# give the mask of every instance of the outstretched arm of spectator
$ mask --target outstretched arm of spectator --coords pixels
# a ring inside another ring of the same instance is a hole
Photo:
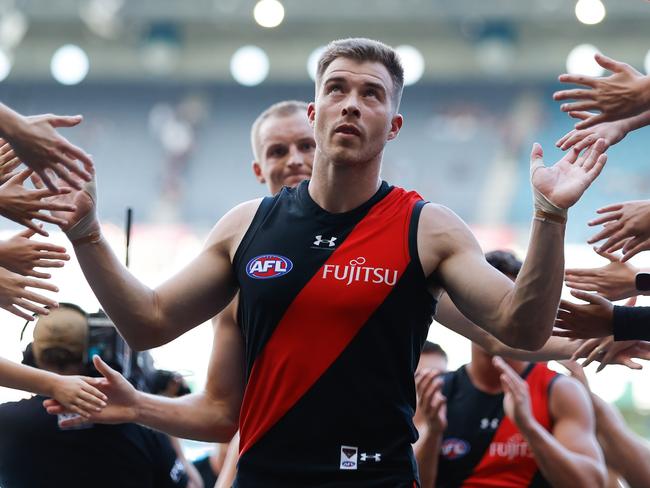
[[[26,117],[21,115],[0,103],[0,136],[10,144],[19,160],[31,168],[41,177],[48,188],[53,191],[58,190],[57,186],[48,174],[50,170],[68,184],[80,190],[81,186],[79,179],[90,181],[94,171],[92,161],[89,155],[78,147],[72,144],[57,132],[57,128],[76,126],[83,120],[82,116],[61,116],[49,114]]]
[[[36,240],[31,239],[35,232],[31,229],[27,229],[4,241],[0,241],[0,266],[24,276],[30,276],[43,279],[48,279],[52,276],[47,273],[36,271],[35,268],[59,268],[64,266],[65,261],[69,261],[69,256],[64,247]]]
[[[557,91],[552,97],[556,100],[576,100],[575,102],[562,104],[561,110],[567,112],[596,110],[600,112],[591,116],[576,124],[576,129],[585,129],[600,123],[628,118],[644,112],[650,109],[650,76],[644,76],[628,64],[620,62],[598,53],[595,57],[596,61],[604,68],[613,73],[607,77],[592,77],[581,75],[563,74],[558,78],[562,82],[582,85],[586,88]]]
[[[100,411],[105,405],[106,396],[95,387],[101,379],[78,376],[65,376],[24,365],[19,364],[0,358],[0,386],[26,391],[54,398],[72,412],[87,418],[94,412]]]
[[[574,129],[568,133],[556,142],[556,146],[560,148],[564,151],[573,148],[578,151],[582,151],[600,138],[604,139],[609,147],[619,143],[629,133],[640,128],[650,125],[650,110],[629,118],[614,121],[603,122],[584,129]],[[596,115],[595,113],[581,111],[569,112],[570,117],[586,120]]]
[[[650,249],[650,200],[639,200],[609,205],[596,211],[603,216],[589,222],[590,227],[603,224],[604,228],[587,241],[591,244],[606,239],[598,248],[598,252],[613,252],[622,249],[623,255],[620,261],[625,262],[638,253],[644,250]]]
[[[572,289],[591,292],[596,292],[609,300],[615,301],[639,295],[641,292],[636,289],[635,277],[640,270],[632,265],[628,262],[622,262],[620,257],[614,254],[605,252],[595,251],[610,262],[606,265],[598,268],[569,268],[565,270],[565,284]]]
[[[45,281],[31,277],[27,277],[11,272],[4,268],[0,267],[0,307],[26,320],[32,321],[35,318],[27,312],[43,315],[49,314],[49,310],[43,307],[57,307],[58,305],[56,301],[29,290],[26,288],[37,288],[54,292],[59,292],[57,287]]]

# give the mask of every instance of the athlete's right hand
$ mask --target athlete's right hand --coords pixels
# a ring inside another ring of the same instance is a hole
[[[90,421],[95,423],[114,424],[132,422],[137,420],[137,412],[138,392],[122,375],[108,366],[97,354],[93,359],[94,365],[104,378],[94,386],[107,396],[107,406],[99,412],[89,411],[89,418],[74,418],[62,421],[61,427],[73,427]],[[65,409],[63,405],[55,400],[49,399],[42,403],[50,415],[57,415],[71,412]]]
[[[99,232],[100,228],[99,222],[96,216],[96,198],[95,179],[93,178],[90,183],[85,183],[81,190],[74,189],[70,189],[69,193],[50,196],[48,200],[62,204],[66,204],[74,208],[74,211],[65,213],[65,221],[58,225],[68,236],[72,241],[80,238],[85,237],[93,232]],[[32,182],[36,188],[44,188],[44,183],[38,175],[32,175]],[[51,212],[54,217],[62,218],[63,214],[56,210]],[[63,183],[61,179],[54,178],[55,184],[60,185]]]
[[[441,392],[444,382],[440,376],[441,372],[435,369],[416,372],[416,388],[418,401],[417,408],[423,414],[426,419],[429,431],[433,433],[437,433],[441,435],[447,429],[446,402],[446,398]]]

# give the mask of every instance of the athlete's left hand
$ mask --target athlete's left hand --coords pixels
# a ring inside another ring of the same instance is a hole
[[[548,167],[544,164],[542,147],[538,144],[534,143],[531,155],[531,180],[533,187],[555,206],[566,210],[575,204],[586,190],[601,172],[607,160],[607,155],[603,153],[607,149],[607,144],[604,139],[599,139],[581,154],[574,149],[570,150],[557,162],[553,165]]]
[[[497,356],[493,358],[493,364],[501,372],[500,379],[504,394],[504,398],[503,402],[505,414],[511,419],[520,430],[523,430],[534,422],[530,401],[530,396],[528,384],[501,358]]]

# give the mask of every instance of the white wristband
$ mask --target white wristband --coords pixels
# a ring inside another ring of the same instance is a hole
[[[540,192],[532,185],[534,200],[534,208],[548,214],[556,215],[566,221],[569,210],[558,207],[549,200]]]
[[[96,204],[97,200],[96,195],[96,183],[94,177],[92,181],[84,183],[83,190],[87,192],[93,203],[92,207],[89,212],[80,219],[81,220],[65,232],[69,240],[74,242],[99,231],[99,225],[96,213]]]

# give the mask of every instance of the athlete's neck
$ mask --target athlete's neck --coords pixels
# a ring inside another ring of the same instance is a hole
[[[314,161],[312,176],[308,188],[311,198],[323,209],[331,213],[342,213],[355,209],[370,199],[377,191],[381,183],[380,176],[381,161],[371,161],[364,163],[352,165],[335,164],[317,150]]]
[[[492,363],[493,356],[490,355],[478,346],[472,344],[472,358],[471,363],[467,365],[466,370],[473,385],[479,390],[489,394],[499,394],[503,392],[500,377],[500,372]],[[520,375],[524,372],[529,363],[519,361],[507,360],[508,364]]]

